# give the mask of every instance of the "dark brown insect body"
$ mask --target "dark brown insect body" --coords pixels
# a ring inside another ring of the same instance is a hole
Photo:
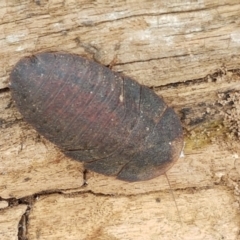
[[[183,144],[183,136],[180,122],[174,111],[165,104],[163,100],[152,91],[129,78],[118,74],[101,65],[76,55],[64,53],[41,53],[25,58],[19,61],[11,72],[10,83],[13,98],[25,119],[41,134],[54,143],[68,156],[76,160],[84,162],[86,168],[102,174],[115,176],[119,179],[127,181],[139,181],[151,179],[165,173],[179,157]]]

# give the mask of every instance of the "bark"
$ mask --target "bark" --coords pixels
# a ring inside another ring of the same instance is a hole
[[[0,150],[0,239],[9,239],[36,239],[114,239],[239,239],[239,193],[240,165],[239,161],[240,111],[239,93],[240,87],[240,4],[238,0],[212,1],[154,1],[120,1],[116,3],[102,0],[96,1],[45,0],[25,1],[0,1],[0,42],[1,46],[0,63]],[[149,181],[132,183],[124,182],[92,172],[84,172],[83,165],[64,156],[57,147],[50,143],[27,125],[13,103],[8,86],[9,73],[16,62],[22,57],[46,50],[75,53],[111,67],[115,71],[134,78],[140,83],[148,86],[162,96],[168,104],[174,108],[181,119],[185,135],[185,143],[184,154],[167,173],[169,183],[164,175]]]

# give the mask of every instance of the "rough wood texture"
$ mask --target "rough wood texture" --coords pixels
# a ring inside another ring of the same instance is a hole
[[[0,239],[3,240],[12,240],[18,239],[18,236],[19,228],[21,228],[21,226],[17,224],[20,222],[20,221],[27,208],[28,207],[23,205],[19,205],[12,208],[5,209],[0,211]]]
[[[109,2],[105,1],[43,0],[27,1],[0,1],[0,42],[1,46],[0,71],[0,199],[8,202],[0,212],[1,221],[0,228],[1,239],[16,239],[18,224],[27,206],[30,206],[30,215],[28,210],[20,222],[19,239],[56,239],[142,239],[224,239],[233,240],[240,239],[239,230],[239,194],[240,166],[239,162],[240,110],[240,17],[240,0],[211,1],[196,1],[154,0]],[[74,52],[97,61],[134,78],[139,82],[153,88],[157,94],[162,95],[167,103],[174,107],[182,121],[185,132],[185,144],[184,155],[167,174],[178,206],[178,213],[165,175],[149,181],[128,184],[93,172],[84,173],[82,164],[71,160],[62,155],[57,148],[40,136],[24,121],[12,102],[10,93],[7,87],[9,74],[14,64],[22,57],[45,50]],[[8,222],[12,226],[13,232],[5,226]]]
[[[29,217],[29,235],[30,239],[63,239],[62,236],[66,236],[67,239],[83,239],[111,240],[116,239],[144,239],[148,240],[157,239],[220,239],[231,229],[233,230],[228,234],[227,239],[235,239],[238,223],[232,220],[238,217],[238,207],[234,199],[225,187],[217,189],[200,190],[197,192],[192,192],[187,190],[176,192],[181,219],[185,223],[181,225],[171,194],[154,193],[127,197],[123,196],[119,197],[95,196],[92,194],[83,194],[72,196],[53,195],[48,197],[41,197],[35,205]],[[203,220],[211,221],[211,225],[205,225]],[[217,197],[209,201],[213,195]],[[67,231],[70,235],[64,235]]]
[[[0,201],[0,209],[2,209],[8,207],[8,202],[6,201]]]

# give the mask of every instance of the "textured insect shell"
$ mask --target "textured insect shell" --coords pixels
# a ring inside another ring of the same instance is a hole
[[[13,69],[10,76],[10,88],[14,99],[19,110],[25,119],[29,123],[41,134],[60,148],[65,154],[73,159],[84,162],[86,169],[111,176],[115,176],[119,179],[126,181],[139,181],[151,179],[165,173],[174,163],[178,158],[183,146],[183,135],[180,121],[174,111],[166,105],[164,101],[151,90],[126,76],[122,76],[99,64],[88,60],[74,54],[59,52],[43,52],[20,60]]]

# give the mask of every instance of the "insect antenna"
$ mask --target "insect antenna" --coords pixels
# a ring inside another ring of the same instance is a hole
[[[179,211],[175,196],[172,188],[168,177],[166,173],[163,174],[166,176],[167,181],[169,185],[171,194],[174,200],[175,205],[177,210],[179,220],[182,226],[183,224],[180,214],[180,211]]]

